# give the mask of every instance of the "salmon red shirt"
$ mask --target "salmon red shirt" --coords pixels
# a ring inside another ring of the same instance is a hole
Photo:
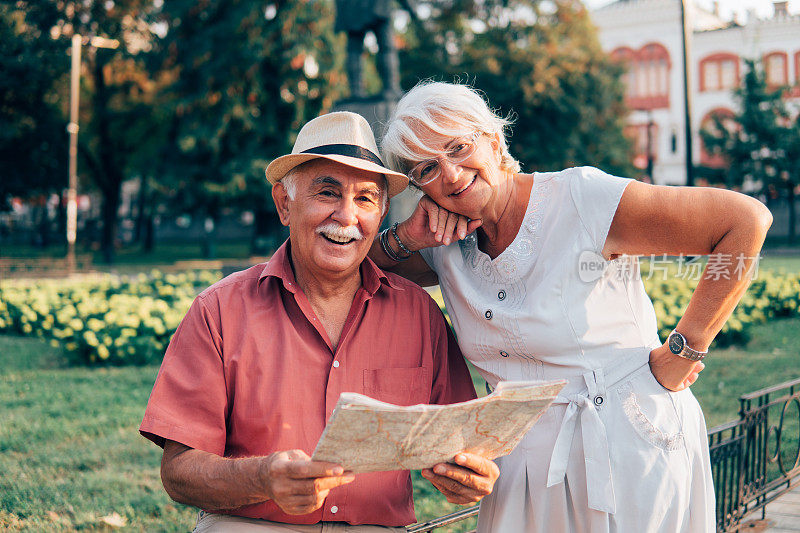
[[[290,262],[288,240],[268,262],[234,274],[204,290],[195,300],[169,344],[146,409],[140,433],[162,447],[166,438],[190,447],[226,457],[264,456],[277,451],[300,449],[311,455],[341,392],[356,392],[399,405],[456,403],[476,397],[462,354],[436,303],[420,287],[394,274],[382,272],[368,257],[361,265],[362,286],[356,293],[336,351],[295,280]],[[240,508],[227,513],[288,523],[305,524],[329,521],[401,527],[415,521],[410,474],[406,471],[357,474],[354,482],[331,490],[321,509],[306,515],[286,515],[271,501]]]

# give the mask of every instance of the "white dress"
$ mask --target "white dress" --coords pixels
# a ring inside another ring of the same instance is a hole
[[[548,532],[637,533],[670,532],[715,532],[715,507],[705,423],[699,406],[690,390],[674,393],[660,386],[648,368],[649,352],[660,345],[653,306],[638,275],[638,260],[628,257],[606,262],[600,254],[623,190],[630,180],[613,177],[593,168],[583,167],[552,173],[536,173],[526,215],[514,242],[494,260],[478,249],[475,234],[448,246],[422,250],[423,258],[438,275],[443,297],[463,352],[492,387],[500,380],[568,379],[563,393],[511,454],[497,460],[501,473],[492,494],[482,501],[477,533]]]

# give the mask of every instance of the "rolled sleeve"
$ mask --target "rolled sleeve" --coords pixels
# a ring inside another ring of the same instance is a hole
[[[192,448],[198,449],[222,456],[225,450],[228,403],[222,351],[222,338],[217,324],[202,297],[198,297],[177,329],[168,347],[148,402],[142,423],[139,429],[142,435],[163,448],[165,440],[174,440]]]

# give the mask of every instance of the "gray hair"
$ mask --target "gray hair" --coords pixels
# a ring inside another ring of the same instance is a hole
[[[279,182],[283,185],[289,198],[293,200],[295,199],[297,190],[297,177],[304,166],[319,159],[312,159],[301,164],[289,170]],[[382,174],[383,179],[381,185],[381,216],[385,213],[388,206],[388,182],[385,175]]]
[[[426,159],[439,152],[430,148],[414,129],[421,127],[446,137],[457,137],[477,131],[491,135],[497,134],[500,143],[501,157],[500,168],[513,173],[520,172],[520,165],[509,153],[504,131],[512,122],[511,117],[503,118],[492,110],[482,96],[474,89],[465,85],[426,81],[421,81],[399,101],[386,129],[381,145],[388,166],[401,172],[408,172],[414,163]]]

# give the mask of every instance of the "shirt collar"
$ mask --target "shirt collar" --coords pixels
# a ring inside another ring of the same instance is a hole
[[[259,277],[259,283],[267,277],[274,277],[281,280],[288,291],[294,293],[299,290],[290,261],[290,241],[288,238],[276,251],[264,267]],[[361,264],[362,286],[373,297],[383,283],[391,289],[402,290],[402,288],[387,275],[367,256]]]

